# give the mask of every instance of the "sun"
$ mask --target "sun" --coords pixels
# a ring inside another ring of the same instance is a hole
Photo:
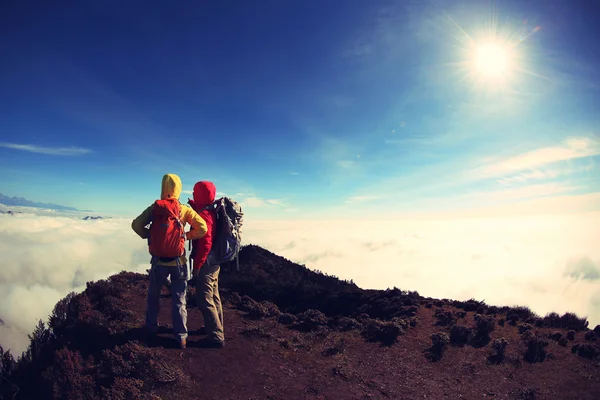
[[[507,79],[514,67],[512,51],[509,47],[497,41],[490,40],[476,43],[473,48],[471,64],[475,74],[479,79],[484,80],[498,81]]]

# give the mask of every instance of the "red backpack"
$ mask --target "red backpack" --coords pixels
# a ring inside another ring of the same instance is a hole
[[[149,251],[152,256],[169,258],[173,258],[184,255],[185,249],[185,234],[184,225],[180,220],[180,215],[181,205],[177,199],[167,199],[163,200],[157,200],[154,204],[149,237]]]

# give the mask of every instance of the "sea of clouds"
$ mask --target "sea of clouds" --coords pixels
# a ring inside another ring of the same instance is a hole
[[[539,314],[570,311],[589,318],[592,327],[600,322],[600,212],[582,214],[488,219],[477,218],[417,221],[273,222],[248,221],[244,227],[244,243],[258,244],[275,253],[311,268],[355,282],[359,287],[382,289],[395,286],[407,290],[417,290],[421,295],[462,300],[473,298],[495,305],[527,305]],[[56,302],[70,292],[84,290],[86,282],[105,278],[122,270],[145,272],[149,261],[146,243],[130,229],[131,218],[118,218],[86,221],[76,214],[33,211],[25,209],[21,215],[0,215],[0,313],[0,345],[18,355],[28,344],[27,336],[41,318],[46,321]]]

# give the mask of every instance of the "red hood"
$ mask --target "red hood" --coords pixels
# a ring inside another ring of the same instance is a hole
[[[212,182],[206,181],[200,181],[195,184],[193,191],[193,196],[194,202],[196,207],[200,208],[204,207],[215,201],[216,188]]]

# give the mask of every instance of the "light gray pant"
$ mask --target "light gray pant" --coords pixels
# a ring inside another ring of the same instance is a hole
[[[186,293],[188,276],[189,272],[186,264],[178,266],[167,266],[153,265],[150,271],[150,279],[148,291],[146,317],[146,329],[152,332],[157,332],[158,328],[158,316],[160,304],[159,299],[162,286],[166,284],[167,278],[169,276],[171,281],[172,315],[173,332],[176,337],[183,339],[188,337],[187,322]]]
[[[206,331],[209,339],[215,341],[220,342],[224,341],[223,314],[222,304],[219,293],[218,280],[220,269],[220,265],[212,265],[205,263],[201,268],[196,281],[197,303],[203,315]]]

